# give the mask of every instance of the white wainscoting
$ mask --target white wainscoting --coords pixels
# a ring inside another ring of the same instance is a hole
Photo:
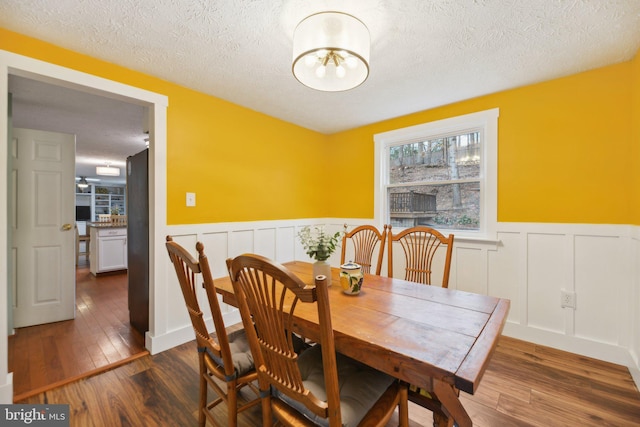
[[[307,220],[293,220],[235,223],[226,223],[167,226],[163,236],[156,236],[156,241],[164,243],[166,235],[171,235],[175,241],[192,252],[196,256],[195,246],[197,241],[202,241],[214,278],[226,276],[226,259],[245,253],[257,253],[280,262],[295,260],[309,260],[297,238],[298,230],[307,225],[325,225],[327,230],[332,233],[343,229],[345,221],[337,220],[309,219]],[[155,260],[156,279],[150,291],[150,298],[154,303],[150,310],[150,330],[146,336],[146,346],[152,355],[194,339],[194,335],[175,273],[165,252]],[[224,317],[226,325],[232,325],[241,321],[238,310],[223,304]],[[201,308],[206,314],[210,331],[214,331],[204,289],[200,289]],[[329,261],[335,266],[339,265],[340,251],[332,255]]]
[[[489,266],[489,294],[508,298],[513,302],[504,334],[518,338],[629,366],[636,365],[631,356],[631,344],[633,340],[633,297],[635,285],[631,227],[600,225],[503,223],[498,225],[499,247],[487,259]],[[576,293],[576,309],[561,307],[560,298],[562,289]],[[464,289],[464,283],[457,282],[458,289]],[[457,263],[458,270],[467,266]]]
[[[636,386],[640,389],[640,227],[633,227],[631,238],[630,256],[632,260],[633,266],[632,316],[629,320],[632,326],[632,343],[630,347],[630,352],[633,362],[630,369],[635,381]]]
[[[449,288],[507,298],[511,301],[511,308],[504,331],[505,335],[627,366],[639,385],[640,325],[640,233],[637,227],[611,225],[498,223],[498,243],[469,241],[461,239],[455,243]],[[167,227],[167,234],[171,234],[177,242],[194,251],[196,241],[203,241],[215,277],[226,276],[225,259],[246,252],[254,252],[282,262],[294,259],[309,260],[299,243],[296,234],[301,227],[311,224],[326,224],[329,231],[341,230],[343,224],[358,225],[372,221],[329,219],[274,221],[243,223],[207,224]],[[155,336],[147,336],[151,352],[156,353],[194,338],[175,276],[168,262],[163,262],[168,280],[156,281],[155,300],[160,314]],[[576,309],[561,308],[561,290],[576,292]],[[225,319],[229,325],[240,321],[237,310],[225,306]],[[331,264],[338,267],[340,255],[339,250],[330,258]],[[387,271],[385,258],[382,274]]]

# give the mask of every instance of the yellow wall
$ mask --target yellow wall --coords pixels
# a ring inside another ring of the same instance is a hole
[[[326,164],[328,154],[325,147],[326,136],[302,128],[200,93],[183,89],[169,98],[168,137],[168,220],[169,224],[224,222],[285,219],[329,216],[329,206],[318,199],[317,194],[325,194],[323,177],[314,171],[317,164]],[[185,192],[196,192],[197,208],[185,208]]]
[[[326,136],[189,89],[156,78],[48,44],[19,34],[0,29],[0,49],[70,68],[166,95],[169,100],[167,115],[167,196],[168,200],[167,215],[169,224],[183,224],[299,218],[329,216],[330,205],[316,195],[326,193],[325,177],[316,172],[315,165],[327,165],[329,153],[326,149]],[[185,203],[185,192],[195,192],[197,196],[197,208],[186,208]]]
[[[640,159],[640,59],[571,76],[469,100],[326,136],[144,74],[130,70],[14,33],[0,29],[0,48],[166,95],[169,99],[167,155],[168,223],[179,224],[319,217],[373,218],[373,134],[381,132],[472,112],[499,107],[498,220],[512,222],[534,222],[640,224]],[[196,192],[198,207],[185,208],[185,192]]]
[[[631,154],[633,175],[629,193],[632,197],[632,212],[633,224],[640,224],[640,50],[632,62],[632,95],[633,99],[632,116],[632,150]]]
[[[634,148],[630,137],[632,100],[631,91],[632,64],[628,62],[575,75],[481,97],[339,133],[330,137],[330,149],[336,153],[336,167],[343,172],[332,184],[334,193],[347,186],[363,189],[360,203],[341,204],[334,216],[371,218],[373,214],[373,135],[377,133],[496,107],[500,108],[498,160],[498,220],[506,222],[532,222],[638,224],[638,217],[632,212],[632,178],[638,178],[638,168],[633,169],[632,156]],[[637,108],[635,117],[638,122]]]

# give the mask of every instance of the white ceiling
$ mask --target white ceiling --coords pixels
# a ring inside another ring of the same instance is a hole
[[[494,92],[560,77],[632,59],[640,47],[640,0],[318,0],[218,0],[55,0],[1,0],[0,5],[0,26],[24,34],[206,93],[307,128],[325,133],[331,133]],[[372,40],[369,78],[364,84],[350,91],[331,93],[315,91],[300,84],[291,74],[292,34],[297,23],[310,14],[326,10],[336,10],[352,14],[368,25]]]
[[[120,183],[125,183],[125,163],[128,156],[138,153],[146,148],[146,109],[141,106],[48,84],[13,75],[9,75],[9,90],[12,96],[12,125],[16,127],[76,134],[76,177],[86,176],[95,183]],[[107,165],[120,168],[120,177],[97,177],[95,167]]]

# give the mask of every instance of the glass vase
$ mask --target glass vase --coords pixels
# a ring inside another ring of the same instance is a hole
[[[326,261],[317,261],[313,263],[313,276],[314,278],[319,275],[323,275],[327,277],[327,286],[331,286],[331,266],[329,262],[325,260]]]

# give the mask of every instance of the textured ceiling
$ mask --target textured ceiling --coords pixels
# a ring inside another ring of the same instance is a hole
[[[632,59],[640,47],[640,0],[362,0],[358,1],[258,0],[1,0],[0,5],[0,26],[24,34],[203,92],[319,132],[331,133],[494,92],[563,76]],[[355,15],[369,27],[372,41],[369,79],[357,89],[339,93],[324,93],[304,87],[291,75],[292,35],[296,24],[306,16],[322,10],[337,10]]]
[[[113,182],[118,183],[125,183],[125,162],[127,157],[145,149],[147,135],[145,131],[146,109],[144,107],[44,83],[13,75],[9,75],[9,90],[12,95],[12,123],[14,127],[35,129],[72,134],[76,135],[76,175],[97,179],[95,166],[105,166],[106,162],[111,166],[121,168],[121,177],[113,178],[100,177],[101,183]]]

